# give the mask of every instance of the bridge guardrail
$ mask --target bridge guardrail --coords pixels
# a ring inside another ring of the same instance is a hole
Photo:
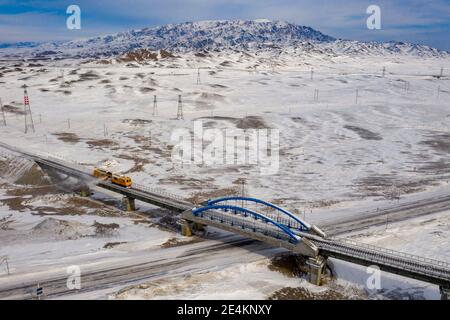
[[[134,183],[132,188],[138,191],[144,191],[148,193],[152,193],[171,199],[178,200],[183,202],[187,202],[184,198],[178,195],[171,193],[168,192],[161,189],[156,188],[152,188],[139,184]]]
[[[360,258],[365,259],[374,264],[380,263],[379,264],[393,267],[399,269],[434,277],[435,278],[450,282],[450,269],[445,266],[447,263],[433,259],[425,258],[388,249],[384,250],[380,250],[381,248],[369,245],[362,245],[354,241],[330,240],[313,240],[321,249],[326,250],[346,256],[354,258]]]
[[[424,262],[432,265],[444,267],[450,271],[450,263],[449,263],[435,259],[423,257],[416,255],[403,252],[376,246],[360,242],[355,241],[350,239],[332,239],[332,241],[344,243],[358,247],[362,247],[368,249],[372,251],[390,254],[394,256],[407,258],[411,260],[415,260],[420,262]]]
[[[219,221],[220,223],[224,223],[231,226],[237,226],[243,229],[253,230],[251,231],[256,232],[266,235],[270,235],[277,239],[281,239],[290,242],[291,239],[285,234],[275,229],[270,227],[270,225],[264,223],[256,219],[254,225],[243,219],[237,219],[232,216],[222,215],[218,215],[211,211],[206,211],[199,214],[201,218],[208,219],[215,221]],[[262,228],[263,225],[266,228]]]

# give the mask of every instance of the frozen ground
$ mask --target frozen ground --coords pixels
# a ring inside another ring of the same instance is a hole
[[[246,193],[281,205],[296,212],[307,210],[307,220],[316,223],[327,221],[341,213],[348,216],[361,213],[360,206],[375,208],[389,205],[391,197],[411,198],[446,192],[449,176],[450,79],[437,77],[442,66],[448,75],[450,63],[447,59],[403,57],[362,58],[309,56],[302,59],[285,54],[278,56],[235,53],[224,55],[218,53],[203,57],[191,55],[136,63],[81,63],[77,61],[33,62],[0,62],[0,96],[5,107],[7,127],[0,125],[0,141],[44,155],[48,154],[90,168],[102,165],[129,175],[138,183],[163,188],[187,198],[206,198],[240,192],[240,178],[246,178]],[[11,219],[7,230],[0,230],[0,255],[10,256],[14,272],[44,271],[50,265],[54,268],[72,263],[90,263],[121,260],[124,253],[128,259],[145,251],[162,250],[160,245],[178,235],[133,220],[118,213],[98,216],[99,209],[88,205],[84,214],[71,215],[67,210],[67,195],[21,195],[20,206],[15,208],[10,194],[3,192],[0,219]],[[261,175],[258,166],[178,166],[171,161],[171,134],[177,127],[192,130],[195,119],[202,119],[208,128],[276,128],[280,130],[280,171],[273,175]],[[303,285],[304,281],[285,277],[267,269],[267,262],[253,256],[249,261],[232,263],[215,271],[211,266],[199,268],[200,272],[185,283],[179,276],[166,283],[121,293],[115,298],[175,298],[184,295],[189,298],[206,297],[221,288],[222,279],[231,285],[220,294],[224,298],[232,296],[232,283],[242,283],[242,290],[236,297],[266,297],[282,287]],[[445,211],[434,218],[429,217],[371,231],[357,239],[404,251],[449,260],[449,214]],[[27,83],[37,133],[23,134],[22,87]],[[105,224],[116,223],[120,226],[114,235],[98,237],[93,226],[95,221]],[[357,283],[361,282],[350,267],[336,263],[338,274]],[[184,120],[176,120],[178,94],[183,98]],[[427,298],[436,298],[436,288],[422,290]],[[158,113],[153,117],[153,94],[158,96]],[[54,228],[69,233],[55,240]],[[319,90],[319,100],[314,102],[314,89]],[[191,290],[197,282],[202,284],[199,290]],[[196,85],[199,66],[201,83]],[[385,77],[381,76],[383,65],[387,68]],[[68,222],[56,223],[50,217]],[[103,248],[109,243],[115,243],[112,248]]]
[[[93,63],[77,66],[67,62],[46,63],[43,67],[27,67],[28,63],[4,65],[0,79],[3,83],[0,94],[7,111],[7,127],[0,126],[2,141],[92,166],[103,164],[130,175],[139,183],[164,187],[186,197],[198,192],[234,192],[238,178],[247,178],[248,193],[292,208],[317,207],[368,197],[384,197],[388,192],[410,193],[424,190],[448,180],[450,148],[448,144],[450,84],[449,78],[436,79],[441,66],[447,67],[449,60],[406,57],[390,61],[385,58],[336,58],[328,60],[316,58],[300,61],[285,56],[273,59],[257,68],[257,72],[250,72],[245,69],[263,59],[235,54],[230,56],[194,57],[165,59],[135,68],[127,67],[123,64],[101,65]],[[280,170],[276,175],[261,176],[258,166],[226,166],[186,165],[181,168],[171,161],[171,149],[175,142],[169,139],[175,128],[193,129],[193,122],[202,118],[208,128],[267,127],[280,129]],[[22,89],[24,82],[28,85],[36,129],[36,134],[23,134]],[[185,120],[176,120],[178,93],[183,96]],[[158,116],[152,116],[154,94],[158,96]],[[197,71],[192,67],[201,66],[201,84],[196,85]],[[314,89],[319,89],[319,101],[313,101]],[[64,81],[67,86],[61,87],[61,70],[65,70]],[[381,76],[381,66],[386,66],[386,78]],[[310,79],[310,65],[314,66],[314,77]],[[356,89],[360,98],[356,105]],[[237,121],[248,116],[247,121]]]

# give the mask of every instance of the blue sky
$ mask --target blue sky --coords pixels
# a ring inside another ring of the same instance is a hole
[[[266,18],[276,20],[282,20],[312,27],[334,37],[367,41],[375,40],[380,41],[395,40],[426,44],[445,50],[450,50],[450,0],[285,0],[122,0],[118,1],[96,0],[86,1],[82,0],[60,1],[27,0],[23,1],[0,0],[0,42],[33,41],[62,40],[88,37],[141,28],[188,21],[226,19],[253,19]],[[82,30],[67,30],[66,25],[66,8],[73,3],[81,8]],[[366,26],[366,10],[369,5],[377,5],[381,7],[382,30],[368,30]]]

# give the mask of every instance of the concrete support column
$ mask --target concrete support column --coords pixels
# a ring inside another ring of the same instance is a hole
[[[135,199],[127,196],[124,196],[122,201],[126,210],[130,212],[131,211],[135,211],[136,209],[135,203]]]
[[[190,222],[184,219],[183,219],[179,222],[181,222],[181,232],[183,236],[190,237],[193,235],[193,231],[191,227]]]
[[[450,287],[446,287],[440,286],[441,300],[450,300]]]
[[[319,286],[321,285],[322,276],[324,269],[326,265],[326,258],[319,256],[318,256],[314,258],[308,258],[307,262],[306,263],[309,268],[309,282],[313,284]]]
[[[80,192],[80,196],[83,197],[87,197],[91,196],[91,192],[89,188],[85,189],[81,189]]]

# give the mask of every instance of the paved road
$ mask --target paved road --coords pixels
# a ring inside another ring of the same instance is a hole
[[[175,276],[187,275],[214,270],[232,265],[257,261],[264,257],[272,256],[283,251],[282,249],[273,248],[260,242],[229,234],[225,235],[221,234],[214,239],[172,248],[160,249],[148,253],[146,258],[145,252],[139,253],[139,258],[132,256],[120,260],[120,264],[109,266],[92,267],[88,265],[81,265],[81,290],[68,290],[67,285],[67,276],[64,270],[60,270],[49,275],[39,276],[39,273],[24,282],[22,275],[15,275],[0,277],[0,299],[36,299],[37,280],[44,289],[44,299],[51,299],[65,297],[72,294],[78,295],[98,291],[104,291],[96,298],[103,298],[105,290],[110,293],[115,292],[121,288],[146,281]]]
[[[318,226],[329,235],[335,236],[366,229],[370,227],[384,225],[391,223],[405,220],[450,210],[450,193],[449,195],[431,196],[429,198],[418,200],[398,203],[387,208],[364,212],[355,216],[342,219],[337,218],[333,221],[329,221],[322,223],[318,223]]]

